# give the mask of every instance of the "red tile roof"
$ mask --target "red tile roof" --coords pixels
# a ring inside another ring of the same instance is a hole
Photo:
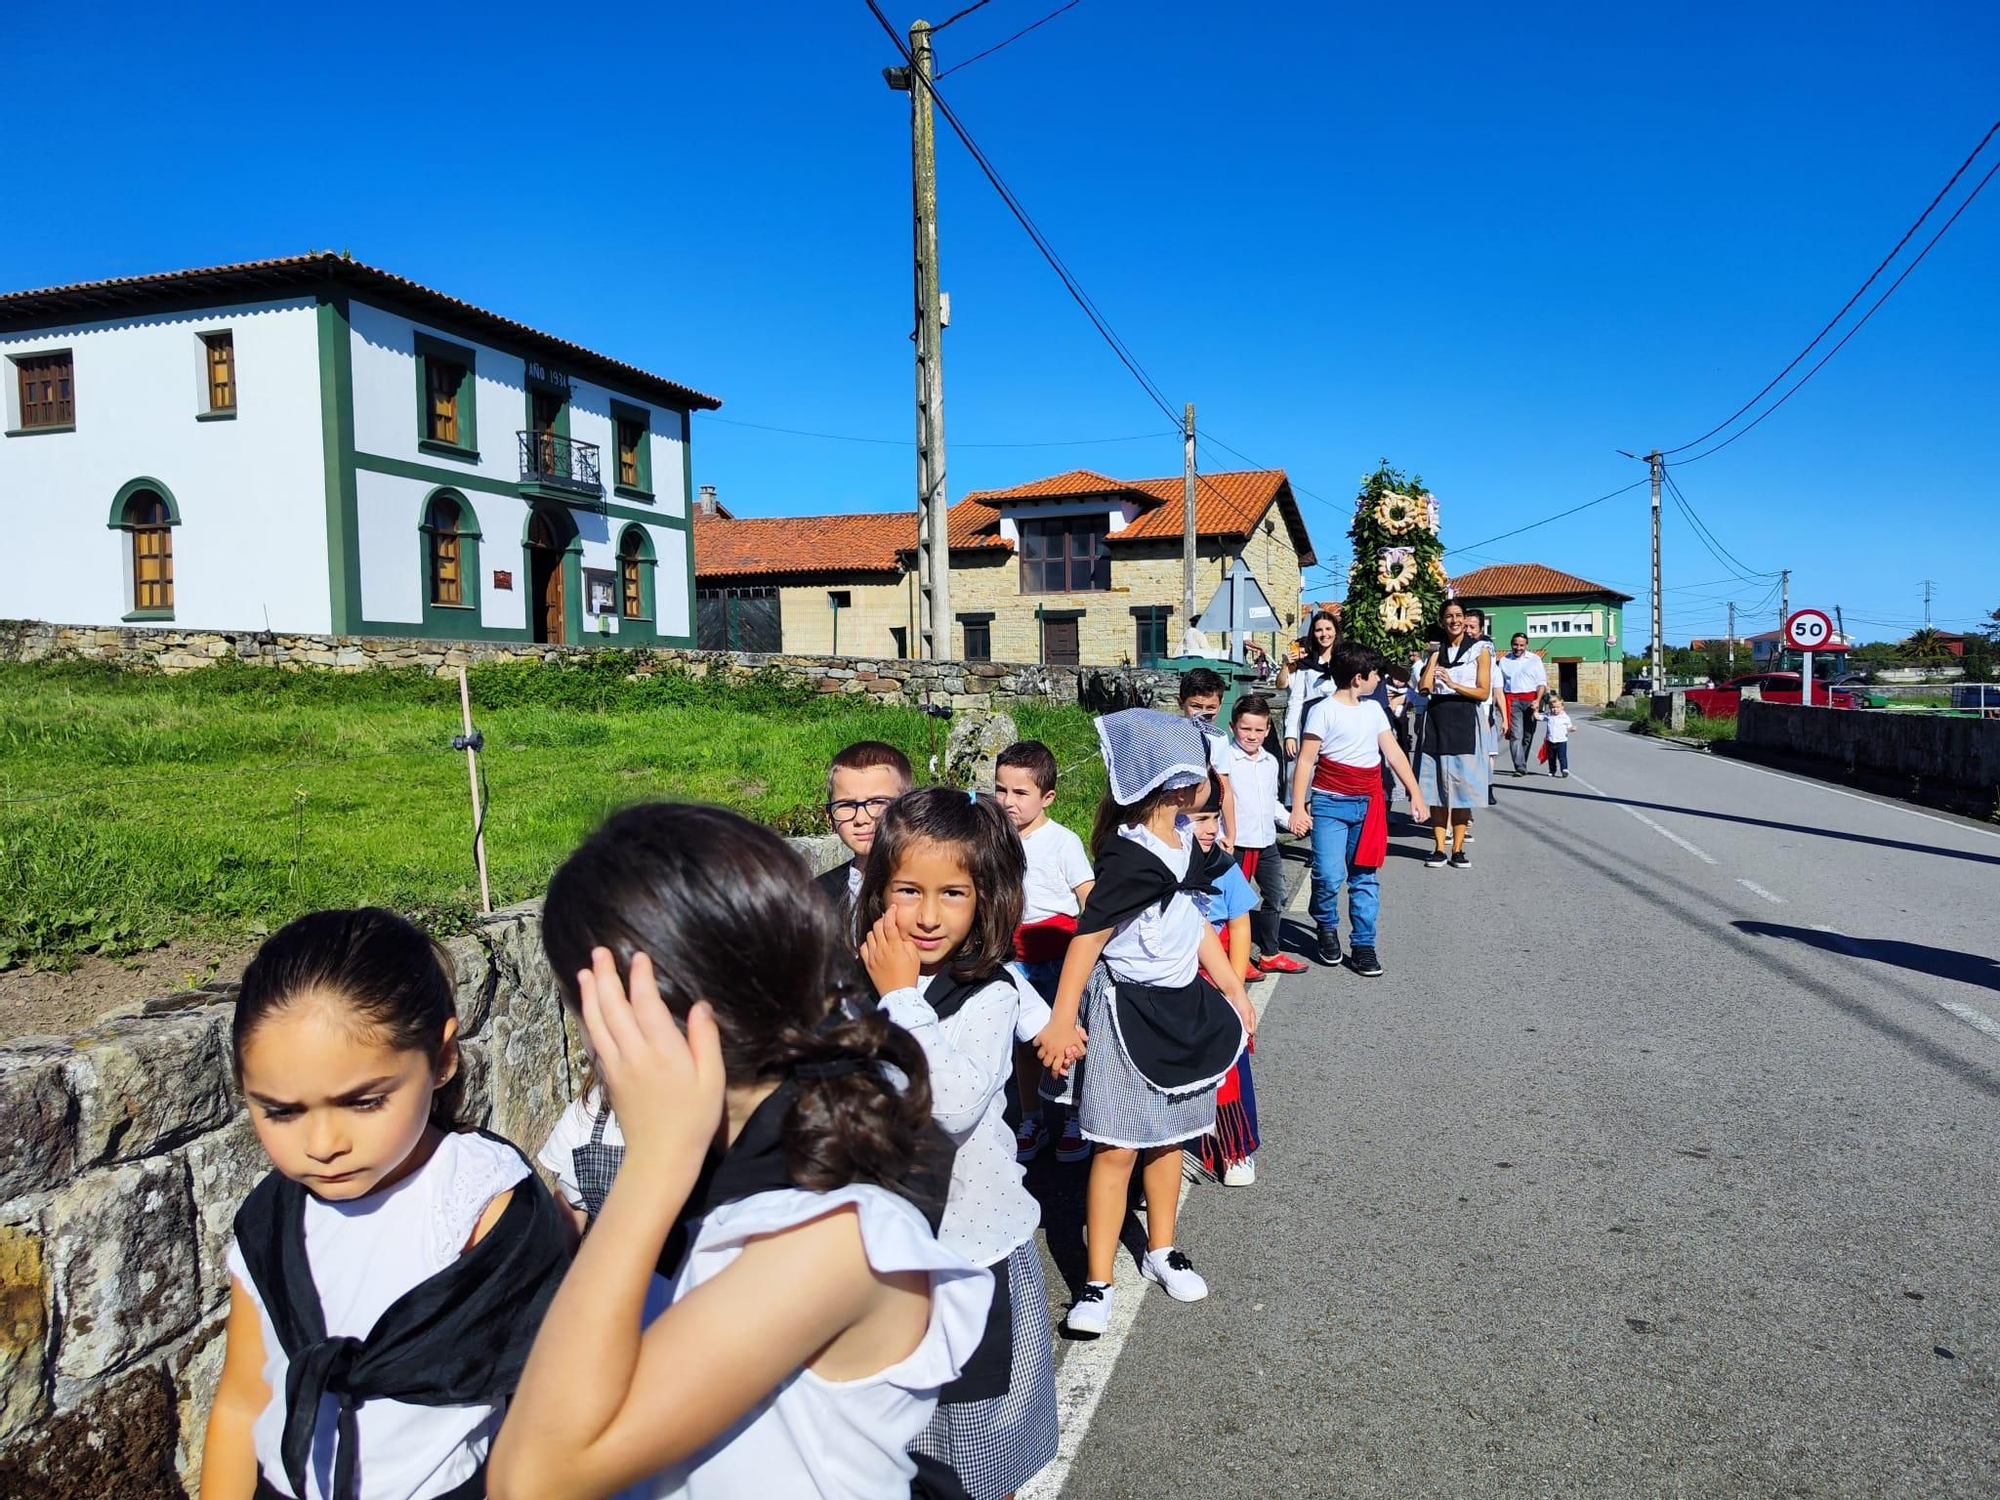
[[[773,575],[813,576],[864,572],[899,573],[898,553],[916,546],[916,525],[914,512],[870,513],[801,517],[737,518],[709,516],[696,512],[693,529],[697,577]]]
[[[1605,596],[1624,602],[1634,597],[1620,591],[1538,563],[1492,564],[1452,578],[1451,582],[1459,598],[1473,602],[1517,599]]]
[[[962,546],[961,535],[997,534],[1000,510],[1024,502],[1103,495],[1137,504],[1141,513],[1109,539],[1114,543],[1144,541],[1178,540],[1183,536],[1184,476],[1119,481],[1093,471],[1078,470],[1002,490],[972,492],[952,508],[952,546]],[[1285,472],[1281,469],[1208,473],[1197,476],[1196,525],[1198,536],[1227,540],[1247,538],[1276,505],[1304,564],[1315,561],[1309,536]]]
[[[328,251],[195,269],[112,278],[42,289],[0,293],[0,329],[25,329],[52,322],[103,319],[167,304],[186,306],[206,297],[265,291],[274,296],[292,295],[334,282],[367,299],[391,305],[427,321],[442,321],[473,334],[556,358],[621,390],[682,409],[719,409],[721,400],[388,272]]]

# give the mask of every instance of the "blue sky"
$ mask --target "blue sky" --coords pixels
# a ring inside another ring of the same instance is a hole
[[[1293,475],[1322,559],[1341,564],[1355,479],[1382,457],[1421,473],[1441,499],[1447,547],[1465,547],[1644,475],[1613,450],[1686,443],[1762,387],[1860,283],[1995,118],[2000,9],[1982,3],[1357,7],[1086,0],[1029,37],[943,82],[943,91],[1157,382],[1219,439]],[[860,0],[784,0],[760,7],[483,8],[474,18],[407,7],[386,26],[309,11],[97,12],[86,45],[47,7],[0,20],[0,80],[10,98],[58,96],[64,135],[0,246],[0,287],[25,287],[332,247],[725,397],[725,419],[883,440],[835,443],[697,419],[696,470],[740,515],[901,508],[912,494],[907,105],[878,76],[894,53]],[[1678,475],[1689,501],[1749,571],[1793,568],[1793,604],[1841,605],[1856,636],[1897,637],[1919,622],[1928,577],[1940,626],[1965,626],[1999,605],[2000,184],[1993,185],[1833,363],[1753,435]],[[1133,478],[1179,471],[1178,438],[1076,310],[954,140],[941,145],[942,265],[955,312],[945,351],[951,494],[1083,466]],[[1648,566],[1644,488],[1451,563],[1539,560],[1639,594],[1627,639],[1637,644]],[[1768,584],[1733,580],[1668,506],[1668,640],[1718,633],[1730,598],[1747,625]],[[939,38],[947,67],[1053,10],[1055,0],[993,0]]]

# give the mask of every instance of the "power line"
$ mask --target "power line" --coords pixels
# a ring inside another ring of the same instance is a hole
[[[1069,0],[1069,2],[1003,41],[941,72],[936,76],[940,79],[961,68],[969,66],[1009,46],[1058,16],[1080,4],[1082,0]],[[978,9],[976,5],[968,9]],[[961,16],[969,12],[960,12]],[[941,26],[933,30],[942,30]]]
[[[1698,461],[1720,451],[1752,431],[1782,406],[1852,339],[1893,294],[1958,220],[2000,168],[2000,162],[1996,162],[1906,268],[1838,342],[1775,402],[1755,419],[1737,432],[1714,446],[1688,458],[1675,461],[1678,466]]]
[[[1443,549],[1447,553],[1474,551],[1498,541],[1510,538],[1578,513],[1636,489],[1649,483],[1649,479],[1642,479],[1591,500],[1518,528],[1471,544]]]
[[[1079,439],[989,443],[953,441],[953,448],[1005,449],[1053,448],[1112,444],[1178,438],[1179,431],[1169,432],[1150,432],[1126,436]],[[889,439],[803,430],[724,418],[707,413],[702,420],[763,431],[816,439],[871,445],[913,447],[915,441],[907,439]]]
[[[918,69],[903,38],[899,36],[875,0],[863,0],[908,67],[913,82],[921,84],[970,154],[979,168],[1084,313],[1151,400],[1177,429],[1182,418],[1106,319],[957,116],[932,79]]]
[[[1889,253],[1841,308],[1800,352],[1763,388],[1728,417],[1707,432],[1685,444],[1663,451],[1667,455],[1672,455],[1704,442],[1733,423],[1767,394],[1818,345],[1874,283],[1900,252],[2000,129],[2000,122],[1996,122],[1953,174],[1915,222],[1911,224]]]
[[[1671,475],[1663,470],[1670,495],[1694,529],[1698,539],[1719,564],[1735,573],[1742,583],[1752,584],[1777,576],[1776,571],[1752,570],[1726,548],[1700,518]]]
[[[992,0],[974,0],[974,2],[955,13],[942,22],[931,28],[933,36],[945,29],[959,20],[977,11],[987,4]]]

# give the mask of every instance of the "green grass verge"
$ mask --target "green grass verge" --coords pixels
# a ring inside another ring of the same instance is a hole
[[[439,933],[461,929],[478,908],[465,757],[448,746],[461,726],[456,683],[415,672],[295,673],[231,662],[171,678],[78,663],[0,664],[6,715],[0,721],[0,965],[66,966],[87,952],[117,957],[190,935],[253,938],[306,910],[371,902],[408,912]],[[734,688],[667,670],[634,678],[635,657],[604,651],[565,667],[505,664],[472,668],[471,687],[490,797],[485,834],[496,905],[539,893],[561,858],[612,809],[652,797],[717,803],[789,833],[823,832],[824,767],[833,752],[856,739],[879,738],[904,748],[920,771],[949,728],[916,710],[797,690],[774,676]],[[1076,707],[1015,709],[1020,733],[1047,741],[1064,768],[1056,816],[1084,831],[1105,783],[1089,715]]]

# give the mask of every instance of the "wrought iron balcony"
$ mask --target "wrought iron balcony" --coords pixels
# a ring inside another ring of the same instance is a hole
[[[596,497],[602,494],[598,445],[579,441],[554,433],[521,430],[518,434],[522,482],[554,487]]]

